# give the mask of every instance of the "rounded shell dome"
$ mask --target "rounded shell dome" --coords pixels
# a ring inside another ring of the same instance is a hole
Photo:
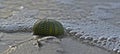
[[[33,34],[35,35],[39,35],[42,36],[40,35],[47,36],[56,36],[64,34],[64,30],[63,25],[59,22],[53,19],[44,19],[36,21],[33,27]]]

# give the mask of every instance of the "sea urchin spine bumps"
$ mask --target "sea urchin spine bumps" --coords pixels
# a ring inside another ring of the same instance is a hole
[[[43,20],[39,20],[36,22],[35,23],[33,27],[33,35],[39,35],[42,36],[40,35],[47,36],[54,36],[63,35],[64,34],[64,30],[63,25],[59,22],[55,20],[51,19],[41,19]]]

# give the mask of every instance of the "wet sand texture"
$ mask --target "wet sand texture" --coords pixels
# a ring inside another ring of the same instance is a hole
[[[8,45],[14,44],[17,41],[21,41],[29,37],[25,34],[26,32],[30,32],[32,31],[32,27],[34,23],[36,20],[45,18],[54,19],[59,21],[63,24],[65,29],[70,31],[67,33],[69,33],[75,37],[76,37],[79,39],[83,38],[82,42],[83,41],[87,39],[84,39],[84,38],[89,37],[94,38],[92,39],[99,41],[93,44],[95,44],[95,45],[106,49],[109,50],[113,51],[117,49],[120,49],[120,36],[119,38],[120,32],[120,27],[119,29],[120,24],[119,21],[120,21],[119,17],[120,9],[120,1],[118,0],[97,0],[28,0],[30,1],[24,0],[1,0],[0,3],[0,31],[3,32],[8,32],[9,34],[10,35],[6,34],[0,35],[0,52],[4,51],[7,47],[8,49]],[[17,35],[11,34],[15,32],[19,32]],[[100,41],[102,37],[106,39],[104,41]],[[115,51],[118,52],[120,52],[120,50]],[[19,33],[21,32],[25,32],[25,33]],[[108,40],[112,40],[113,41],[108,41]],[[29,34],[28,34],[28,35],[32,36]],[[93,46],[92,48],[94,48]],[[92,52],[94,52],[93,50]],[[21,35],[22,34],[24,35]]]
[[[73,38],[63,38],[61,42],[59,43],[51,43],[47,44],[49,43],[44,43],[44,47],[43,45],[40,49],[38,46],[36,46],[32,44],[36,42],[34,40],[27,42],[24,43],[20,45],[14,50],[13,50],[8,54],[108,54],[112,53],[105,50],[101,49],[97,47],[87,45],[83,44],[81,44],[81,43],[77,41],[72,39]]]

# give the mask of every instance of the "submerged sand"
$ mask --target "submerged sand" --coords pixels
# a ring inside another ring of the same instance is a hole
[[[70,38],[64,38],[60,46],[63,44],[63,49],[67,52],[63,52],[63,54],[85,54],[99,54],[97,53],[104,54],[110,54],[110,52],[108,52],[105,50],[101,49],[103,47],[104,48],[108,50],[118,49],[117,52],[120,52],[120,36],[119,38],[120,32],[120,27],[119,29],[120,23],[119,15],[120,11],[120,1],[118,0],[78,0],[28,0],[30,1],[26,0],[0,0],[0,32],[1,30],[0,37],[0,53],[2,54],[2,52],[9,48],[8,46],[27,39],[33,35],[30,33],[32,31],[32,27],[35,21],[39,19],[47,18],[54,19],[60,21],[63,25],[65,29],[71,30],[69,33],[73,35],[75,37],[77,36],[78,39],[80,39],[82,35],[82,37],[91,37],[96,40],[100,40],[101,37],[109,39],[115,38],[115,40],[116,42],[109,41],[105,42],[105,43],[101,41],[101,43],[95,43],[95,45],[101,47],[101,48],[95,47],[96,46],[91,46],[84,44],[78,42],[80,41],[76,41]],[[20,46],[21,47],[12,53],[15,54],[19,53],[24,54],[28,54],[33,53],[33,54],[37,53],[48,54],[48,53],[53,54],[57,54],[57,52],[55,52],[55,49],[60,45],[53,45],[57,47],[54,48],[54,47],[45,46],[49,48],[45,48],[38,50],[38,48],[33,46],[32,43],[34,42],[27,42]],[[17,32],[19,33],[14,33]],[[50,46],[52,46],[51,44]],[[6,33],[7,32],[9,33]],[[28,48],[25,48],[26,47]],[[52,49],[54,50],[51,50]]]
[[[0,49],[1,49],[0,51],[1,53],[6,52],[3,54],[8,54],[6,53],[11,54],[110,54],[112,53],[105,50],[94,46],[90,46],[82,43],[77,40],[74,39],[69,37],[63,38],[61,42],[59,43],[61,44],[56,44],[52,43],[50,44],[46,44],[40,48],[37,46],[36,46],[32,44],[36,42],[34,40],[30,41],[28,41],[17,46],[18,47],[14,50],[8,51],[5,52],[5,49],[6,51],[9,47],[8,46],[14,45],[16,42],[16,44],[23,41],[24,40],[26,40],[30,38],[31,37],[33,36],[29,34],[31,33],[11,33],[13,34],[9,33],[11,34],[4,33],[3,35],[5,36],[3,37],[0,45],[1,46]],[[4,44],[1,43],[3,42]],[[59,51],[56,51],[57,50]]]

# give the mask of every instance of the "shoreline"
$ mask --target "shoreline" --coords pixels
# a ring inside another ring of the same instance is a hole
[[[24,1],[26,1],[25,2],[16,1],[16,0],[12,0],[10,1],[8,1],[1,3],[0,10],[1,14],[0,15],[0,31],[3,32],[12,32],[12,33],[16,32],[20,33],[19,32],[27,33],[25,32],[32,32],[32,27],[34,23],[36,20],[45,18],[54,19],[61,22],[66,30],[67,30],[70,35],[74,35],[73,36],[78,38],[79,39],[83,39],[82,42],[89,40],[89,38],[93,38],[92,42],[93,41],[96,40],[99,42],[93,43],[97,46],[102,47],[109,50],[113,51],[117,49],[119,49],[119,50],[116,51],[119,52],[120,50],[120,49],[119,45],[120,39],[119,34],[120,36],[119,20],[120,22],[119,15],[120,11],[119,10],[120,2],[98,2],[98,1],[94,3],[95,2],[91,2],[88,4],[89,1],[85,0],[86,1],[81,1],[80,3],[77,1],[72,2],[72,0],[66,0],[66,2],[64,2],[64,0],[57,0],[47,1],[49,0],[42,1],[36,0],[32,2],[32,1],[21,0]],[[109,41],[107,40],[112,40],[110,39],[116,39],[113,41]],[[102,41],[101,40],[102,38],[106,40]],[[15,5],[15,4],[19,4],[20,5]],[[14,1],[15,1],[17,2],[11,2]],[[85,38],[90,37],[87,39]],[[95,0],[91,0],[93,1]],[[1,37],[0,39],[2,39]],[[32,3],[29,3],[30,2]],[[115,41],[117,42],[114,42]]]
[[[33,40],[25,42],[19,45],[17,45],[15,49],[11,51],[6,51],[7,53],[12,54],[21,54],[19,53],[24,54],[40,54],[38,53],[43,54],[47,54],[45,53],[49,54],[47,53],[54,54],[58,54],[56,53],[61,54],[74,54],[72,53],[77,54],[81,53],[84,54],[89,54],[87,53],[91,54],[95,54],[99,52],[101,54],[109,54],[112,52],[109,52],[100,48],[99,48],[95,46],[91,46],[87,44],[79,42],[79,41],[70,37],[65,37],[67,38],[63,38],[61,42],[59,44],[53,43],[48,43],[50,44],[44,43],[44,47],[43,45],[40,49],[38,46],[33,45],[33,43],[37,42]],[[32,33],[11,33],[13,34],[9,33],[11,34],[4,33],[3,35],[6,37],[2,38],[1,42],[5,41],[6,40],[10,41],[8,42],[10,43],[5,42],[3,43],[9,44],[5,46],[8,47],[6,49],[2,49],[1,51],[3,51],[1,53],[5,51],[5,50],[10,48],[7,46],[11,46],[15,44],[16,42],[16,44],[24,41],[33,35],[30,34]],[[57,50],[60,50],[60,52],[55,51]],[[14,42],[9,42],[12,41]],[[1,46],[1,43],[0,45]],[[0,48],[1,49],[1,47]]]

